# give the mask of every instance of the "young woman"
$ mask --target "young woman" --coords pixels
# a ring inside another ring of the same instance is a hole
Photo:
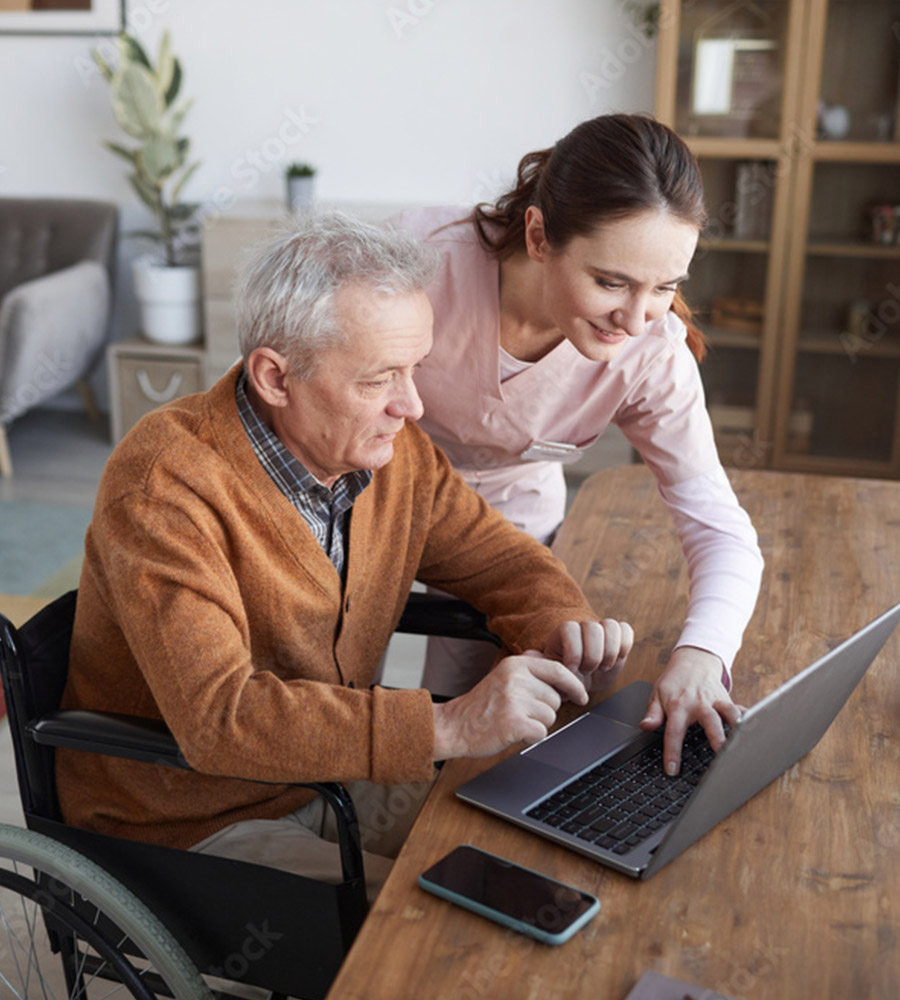
[[[643,726],[654,730],[666,722],[665,763],[671,774],[679,770],[682,736],[690,722],[702,723],[714,747],[724,740],[723,722],[734,724],[741,710],[730,699],[730,669],[757,597],[762,561],[753,527],[735,497],[717,455],[698,370],[705,343],[680,295],[705,217],[701,177],[694,156],[673,132],[647,116],[616,114],[584,122],[549,149],[528,154],[520,161],[516,186],[491,205],[480,204],[470,213],[444,208],[412,210],[392,221],[441,251],[441,274],[429,290],[435,314],[434,348],[416,378],[426,411],[421,423],[474,488],[524,530],[547,542],[561,522],[566,504],[562,462],[577,456],[615,422],[655,476],[681,541],[689,567],[691,592],[684,628],[651,697]],[[424,683],[433,690],[452,695],[471,687],[492,663],[491,650],[474,659],[466,650],[430,647]]]

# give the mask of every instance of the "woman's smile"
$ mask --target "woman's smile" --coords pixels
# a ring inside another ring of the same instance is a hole
[[[628,335],[624,333],[614,333],[604,329],[588,319],[588,323],[592,329],[597,340],[609,344],[619,344],[626,340]]]

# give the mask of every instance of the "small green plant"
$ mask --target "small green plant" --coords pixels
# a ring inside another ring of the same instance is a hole
[[[155,216],[159,225],[159,231],[142,231],[131,234],[153,240],[163,246],[166,266],[183,264],[187,250],[196,244],[198,203],[181,201],[182,192],[200,163],[188,163],[190,140],[178,134],[183,121],[193,102],[189,100],[176,104],[182,81],[181,63],[172,53],[169,33],[165,32],[161,40],[155,67],[137,39],[124,32],[118,38],[118,65],[111,66],[96,49],[91,55],[110,86],[113,111],[119,126],[138,143],[132,147],[106,140],[106,147],[130,163],[133,169],[127,178],[139,198]]]
[[[311,165],[307,163],[302,163],[296,162],[288,165],[285,170],[285,173],[288,178],[309,177],[313,177],[317,170]]]
[[[659,30],[660,10],[660,4],[656,2],[649,3],[642,0],[627,0],[623,8],[632,14],[636,23],[642,30],[647,39],[655,38]]]

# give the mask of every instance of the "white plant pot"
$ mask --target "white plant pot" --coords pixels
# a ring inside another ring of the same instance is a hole
[[[139,258],[133,262],[132,269],[135,290],[140,308],[141,332],[150,340],[166,344],[188,344],[197,341],[201,334],[200,279],[199,268],[187,266],[166,266],[151,258]]]
[[[312,207],[314,199],[314,177],[309,176],[305,177],[287,177],[288,204],[290,211],[296,215],[307,211]]]

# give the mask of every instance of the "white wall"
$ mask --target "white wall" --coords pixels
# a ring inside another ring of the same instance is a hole
[[[213,211],[225,210],[240,200],[283,199],[282,165],[297,158],[318,167],[317,193],[322,199],[406,202],[466,202],[493,197],[512,177],[522,154],[550,144],[581,120],[612,110],[650,110],[656,48],[640,34],[624,0],[247,0],[127,0],[129,27],[153,53],[163,30],[168,28],[185,71],[183,94],[197,99],[184,127],[202,164],[186,193]],[[100,146],[103,138],[121,139],[109,107],[108,87],[89,61],[90,48],[110,39],[0,35],[0,193],[7,195],[61,195],[108,198],[120,203],[125,231],[149,222],[124,179],[123,163]],[[131,334],[135,316],[126,262],[136,249],[123,239],[115,336]]]

